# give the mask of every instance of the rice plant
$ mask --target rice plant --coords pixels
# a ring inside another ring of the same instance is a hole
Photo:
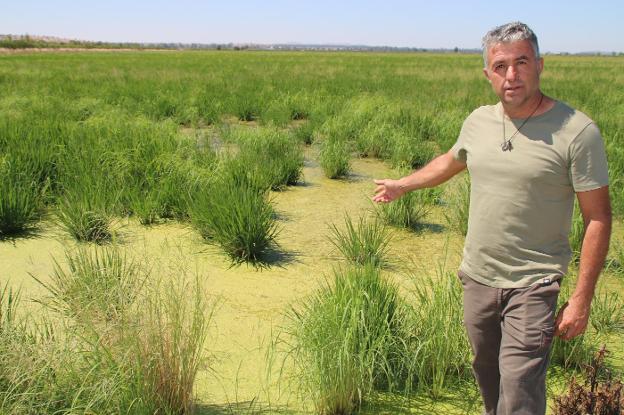
[[[569,240],[570,246],[572,253],[572,261],[577,264],[579,263],[580,259],[583,240],[585,232],[585,226],[584,221],[577,203],[576,201],[573,213],[571,230],[569,236]]]
[[[418,191],[409,192],[405,194],[400,198],[390,203],[379,204],[377,208],[377,213],[381,220],[389,225],[411,229],[417,229],[419,225],[431,210],[431,205],[425,203],[425,199],[429,197],[428,193]]]
[[[351,414],[356,412],[363,402],[367,400],[375,389],[388,390],[398,386],[404,374],[405,345],[410,335],[405,305],[398,294],[397,287],[383,279],[376,268],[369,266],[334,271],[333,285],[325,286],[304,301],[289,314],[289,333],[292,342],[289,357],[293,359],[296,370],[296,378],[302,398],[311,399],[315,408],[315,413],[326,415]]]
[[[0,157],[0,239],[27,233],[34,229],[40,218],[43,205],[43,188],[36,180],[38,174],[33,165],[25,160],[21,161],[17,158],[9,156]]]
[[[417,138],[408,136],[404,134],[396,134],[391,146],[391,154],[387,156],[395,167],[407,167],[413,169],[420,168],[430,161],[439,153],[438,146],[434,141],[427,141]]]
[[[99,244],[110,242],[113,238],[113,221],[112,217],[106,210],[106,208],[98,206],[93,206],[89,200],[85,199],[84,195],[68,193],[59,201],[57,214],[57,218],[63,228],[73,237],[78,241],[83,242],[93,242]]]
[[[319,161],[326,177],[333,179],[345,177],[350,173],[350,155],[349,146],[347,142],[330,139],[323,142],[319,156]]]
[[[382,222],[375,220],[368,220],[361,216],[355,224],[349,215],[345,213],[344,222],[344,229],[339,228],[334,224],[330,224],[330,235],[329,240],[345,259],[350,262],[357,265],[363,265],[367,264],[377,267],[382,267],[389,264],[389,245],[391,238],[389,231]]]
[[[146,275],[139,264],[129,259],[115,247],[97,247],[92,250],[81,246],[75,253],[66,252],[66,267],[60,265],[58,261],[54,259],[54,271],[48,282],[35,278],[48,292],[50,296],[44,303],[54,310],[76,318],[86,318],[90,321],[114,321],[120,319],[133,304],[137,297],[145,281]]]
[[[197,374],[203,362],[202,357],[214,306],[209,304],[197,275],[193,281],[183,275],[179,279],[173,278],[167,283],[159,283],[149,289],[146,296],[141,298],[136,324],[124,339],[124,344],[128,345],[130,354],[130,372],[134,379],[130,379],[140,400],[137,406],[145,408],[144,413],[189,414],[194,413],[194,387]]]
[[[591,306],[590,324],[596,332],[605,334],[624,329],[624,302],[617,292],[601,291],[594,296]]]
[[[310,145],[314,142],[315,138],[315,127],[313,123],[308,121],[301,124],[292,130],[292,133],[296,140],[306,145]]]
[[[241,179],[237,182],[221,178],[201,189],[193,194],[189,203],[189,212],[191,221],[200,234],[208,241],[217,245],[228,255],[233,264],[249,263],[255,266],[262,266],[267,264],[268,253],[276,246],[275,238],[279,232],[276,222],[273,209],[267,199],[266,192],[260,190],[246,179]]]
[[[266,128],[256,132],[243,134],[237,138],[240,149],[238,156],[239,160],[249,170],[249,174],[254,176],[256,180],[264,182],[263,188],[275,190],[281,190],[286,186],[297,184],[301,176],[303,167],[303,153],[300,145],[292,139],[289,135],[274,128]]]
[[[16,317],[21,295],[20,291],[14,291],[11,287],[10,288],[7,281],[0,291],[0,336],[11,330],[15,327],[17,319]]]
[[[113,321],[105,327],[98,323],[100,316],[89,313],[71,316],[59,308],[70,320],[79,319],[80,326],[69,324],[56,331],[50,323],[33,321],[34,329],[22,327],[9,337],[4,329],[0,331],[0,411],[8,414],[35,413],[105,413],[150,415],[155,414],[192,414],[194,409],[193,391],[196,375],[201,365],[209,322],[214,308],[208,301],[198,276],[191,280],[183,264],[169,267],[176,274],[167,276],[167,283],[150,277],[125,312],[125,318]],[[117,270],[134,266],[121,257],[115,257],[113,267]],[[50,290],[56,304],[64,303],[66,299],[64,290]],[[91,262],[94,256],[87,260],[89,270],[102,276],[98,264]],[[4,293],[0,298],[0,310],[6,310]],[[87,301],[92,295],[78,296]],[[89,288],[82,285],[80,289],[87,293]],[[111,258],[100,256],[106,263]]]
[[[356,149],[361,157],[387,158],[389,150],[392,146],[395,132],[395,127],[387,123],[371,121],[356,138],[355,141]]]
[[[456,185],[448,198],[448,206],[444,213],[447,222],[450,228],[465,236],[468,230],[468,225],[470,202],[470,180],[468,174],[463,177],[459,178],[455,181]]]
[[[427,393],[435,399],[439,398],[452,387],[462,382],[472,379],[470,347],[463,323],[463,293],[460,281],[455,273],[447,271],[441,265],[435,276],[414,274],[411,278],[414,284],[415,305],[412,310],[414,325],[413,366],[411,370],[416,389]]]
[[[613,256],[607,262],[607,269],[614,273],[616,275],[620,277],[624,277],[624,243],[613,243]]]

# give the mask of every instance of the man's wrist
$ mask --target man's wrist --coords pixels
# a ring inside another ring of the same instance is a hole
[[[409,187],[408,183],[405,182],[404,179],[400,179],[397,181],[398,187],[398,188],[401,194],[405,194],[406,193],[410,190]]]
[[[593,293],[589,296],[583,293],[580,293],[574,292],[570,298],[569,301],[575,303],[576,306],[588,312],[591,308],[591,304],[593,297]]]

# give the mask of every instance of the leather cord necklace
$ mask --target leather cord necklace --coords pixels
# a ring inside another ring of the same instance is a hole
[[[504,138],[506,137],[505,124],[505,113],[503,108],[502,115],[503,137],[503,143],[501,144],[501,148],[503,152],[507,151],[511,151],[513,149],[512,142],[514,138],[519,132],[522,127],[528,122],[535,113],[539,107],[540,107],[544,97],[544,94],[541,94],[540,100],[538,104],[532,112],[521,124],[516,130],[509,138]]]

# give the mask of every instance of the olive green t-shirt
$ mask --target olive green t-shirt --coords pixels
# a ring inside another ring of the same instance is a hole
[[[546,279],[559,279],[566,273],[571,254],[568,237],[570,231],[575,193],[596,189],[608,184],[607,162],[603,141],[597,126],[585,114],[557,101],[553,108],[542,114],[530,118],[513,137],[511,151],[502,151],[504,122],[507,139],[513,135],[524,120],[508,118],[503,112],[501,104],[480,107],[467,117],[463,125],[458,140],[452,148],[454,158],[466,162],[471,180],[469,219],[461,270],[474,279],[489,286],[500,288],[526,287]]]

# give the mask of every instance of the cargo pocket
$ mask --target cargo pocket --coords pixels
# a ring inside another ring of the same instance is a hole
[[[554,324],[553,326],[549,326],[541,328],[541,335],[540,346],[538,350],[541,350],[548,349],[551,345],[553,341],[555,329]]]

